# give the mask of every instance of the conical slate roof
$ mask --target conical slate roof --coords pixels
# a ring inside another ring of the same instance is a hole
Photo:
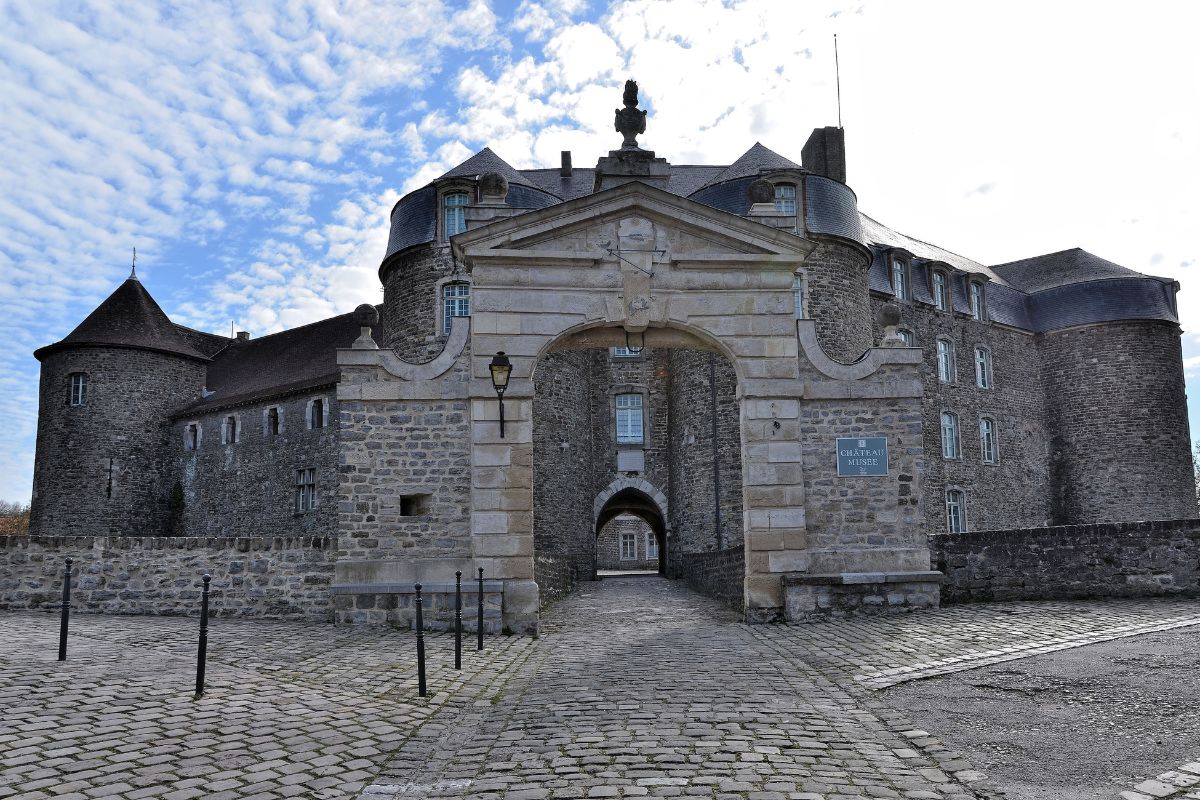
[[[471,177],[483,174],[487,172],[496,172],[502,175],[512,184],[519,184],[529,186],[533,186],[529,179],[515,169],[496,154],[488,146],[444,174],[438,179],[450,177]]]
[[[207,361],[208,359],[186,342],[149,293],[134,276],[124,282],[64,339],[57,343],[36,351],[34,355],[39,358],[51,351],[73,346],[116,346],[159,351]]]
[[[765,170],[792,169],[802,169],[801,166],[767,148],[757,141],[749,150],[724,170],[706,183],[705,186],[712,185],[734,179],[752,176],[756,176]]]

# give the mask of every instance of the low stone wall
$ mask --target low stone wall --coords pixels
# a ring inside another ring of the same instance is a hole
[[[789,574],[781,577],[785,601],[784,615],[787,622],[820,622],[844,617],[903,613],[921,609],[938,607],[941,574],[933,571],[923,572],[812,574]]]
[[[376,586],[360,585],[337,585],[333,587],[334,619],[337,624],[363,626],[386,625],[403,629],[415,629],[415,588],[411,585],[393,585],[381,584]],[[451,582],[422,584],[422,625],[425,630],[453,631],[455,621],[455,587]],[[503,633],[503,581],[484,581],[484,602],[483,617],[485,634]],[[478,583],[467,579],[462,585],[462,615],[464,636],[474,634],[478,628]]]
[[[571,559],[564,556],[537,554],[534,565],[535,579],[539,589],[539,605],[544,608],[548,603],[574,592],[577,577],[575,565]]]
[[[932,535],[930,539],[932,566],[946,574],[941,596],[944,604],[1001,600],[1166,596],[1171,595],[1200,596],[1200,519],[1051,527]]]
[[[719,600],[740,611],[744,609],[744,594],[745,562],[744,548],[740,545],[726,550],[708,552],[686,553],[681,554],[678,561],[679,577],[685,580],[690,587],[701,593]]]
[[[120,614],[198,615],[203,574],[211,575],[210,614],[223,616],[332,620],[330,588],[337,548],[335,537],[84,537],[0,536],[0,609],[27,610],[57,608],[61,601],[64,559],[73,559],[72,611]]]

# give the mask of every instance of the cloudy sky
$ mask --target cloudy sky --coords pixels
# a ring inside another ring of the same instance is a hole
[[[610,123],[625,77],[637,78],[650,119],[641,143],[676,163],[729,163],[757,140],[795,160],[811,128],[837,123],[831,37],[839,36],[849,181],[866,213],[899,230],[990,264],[1078,246],[1115,262],[1180,281],[1190,396],[1200,398],[1200,224],[1200,57],[1192,39],[1200,24],[1200,4],[1181,2],[813,2],[770,0],[523,0],[518,2],[411,0],[173,0],[169,2],[0,0],[0,324],[0,499],[25,500],[30,496],[39,368],[30,352],[65,335],[128,275],[131,248],[138,247],[138,276],[174,320],[211,331],[245,329],[257,336],[342,312],[381,297],[375,273],[386,243],[387,211],[400,195],[427,182],[487,144],[516,167],[553,166],[564,148],[583,166],[620,143]]]

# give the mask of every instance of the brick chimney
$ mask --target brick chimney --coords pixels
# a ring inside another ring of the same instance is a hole
[[[846,183],[846,166],[844,136],[844,129],[836,127],[815,128],[801,151],[803,167],[810,172],[827,177],[842,183]]]

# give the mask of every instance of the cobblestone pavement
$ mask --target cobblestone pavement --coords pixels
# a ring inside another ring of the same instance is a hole
[[[1003,796],[971,765],[886,705],[874,689],[910,680],[1154,630],[1200,624],[1200,602],[1025,603],[960,607],[899,617],[799,626],[748,626],[684,586],[655,577],[629,577],[588,584],[546,612],[541,640],[491,636],[483,655],[467,649],[462,674],[452,671],[449,635],[429,637],[431,698],[416,698],[412,634],[295,623],[213,620],[208,691],[199,702],[192,698],[196,620],[81,616],[73,618],[71,656],[65,664],[55,662],[56,618],[46,614],[0,613],[0,800],[139,798],[242,800],[444,797],[503,798],[662,796],[803,800],[989,798]],[[1177,797],[1194,764],[1171,773]]]
[[[1179,767],[1179,769],[1166,772],[1136,785],[1130,790],[1121,792],[1120,797],[1124,800],[1200,800],[1200,761],[1193,761]]]

